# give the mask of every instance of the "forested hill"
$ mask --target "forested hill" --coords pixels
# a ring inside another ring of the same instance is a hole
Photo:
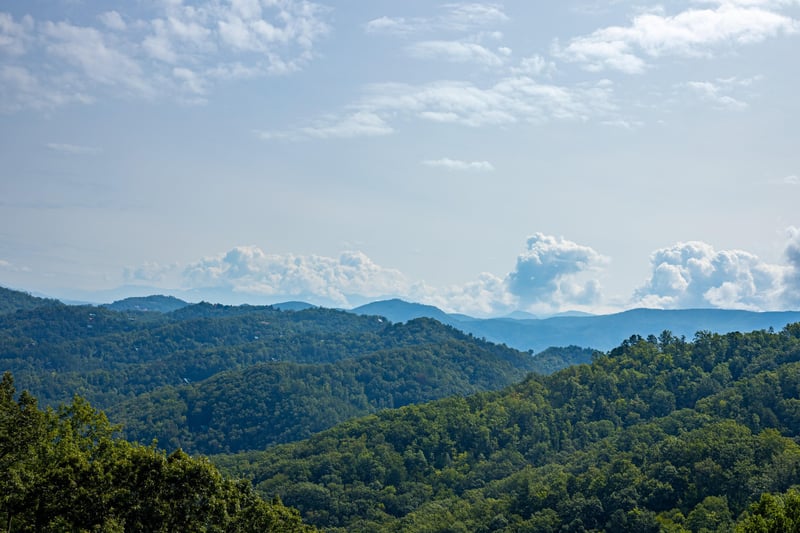
[[[665,332],[658,338],[633,337],[589,365],[574,366],[549,376],[533,375],[504,391],[452,398],[386,411],[337,426],[300,443],[274,447],[262,452],[215,458],[226,471],[250,477],[264,496],[280,495],[288,505],[297,506],[308,521],[332,531],[632,531],[732,531],[736,522],[740,531],[797,531],[800,526],[800,495],[791,488],[800,484],[800,347],[800,323],[778,332],[700,334],[690,343]]]
[[[0,286],[0,315],[15,312],[19,310],[28,310],[47,305],[61,305],[59,301],[36,297],[24,292],[8,289]]]
[[[47,305],[0,316],[0,370],[11,370],[21,387],[30,391],[48,406],[64,403],[78,393],[126,427],[126,436],[145,443],[156,437],[162,446],[210,454],[255,449],[300,439],[345,420],[383,409],[486,390],[496,390],[523,379],[531,371],[547,372],[591,358],[591,350],[572,347],[538,357],[481,340],[428,318],[395,325],[382,318],[319,308],[285,312],[270,306],[225,306],[200,302],[166,313],[137,310],[124,312],[93,306]]]
[[[382,349],[370,354],[329,364],[266,363],[221,373],[199,383],[162,387],[151,393],[139,396],[109,410],[109,417],[124,424],[127,437],[143,442],[156,438],[162,446],[207,454],[264,448],[272,444],[300,440],[340,422],[376,411],[445,397],[499,389],[522,379],[537,361],[529,356],[485,344],[450,338],[428,343]],[[431,320],[420,319],[395,327],[388,335],[406,334],[414,338],[435,337],[444,326]],[[577,356],[587,351],[573,348],[572,354]],[[560,353],[562,366],[568,355]]]
[[[157,449],[127,442],[118,438],[105,416],[79,397],[57,410],[40,410],[34,397],[26,392],[17,395],[11,374],[5,373],[0,384],[0,523],[7,532],[52,531],[97,532],[148,531],[223,531],[231,533],[249,533],[257,531],[309,532],[314,530],[303,524],[295,510],[289,509],[276,500],[268,503],[258,498],[248,482],[224,478],[205,458],[193,458],[179,450],[168,455]]]

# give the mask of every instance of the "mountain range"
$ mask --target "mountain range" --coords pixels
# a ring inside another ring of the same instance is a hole
[[[397,298],[372,303],[353,309],[353,313],[383,316],[394,322],[401,322],[420,317],[429,317],[492,342],[502,343],[517,349],[537,353],[551,346],[577,345],[604,351],[611,349],[634,334],[644,337],[651,335],[657,336],[667,329],[673,335],[690,339],[699,331],[726,333],[735,331],[744,332],[770,329],[781,330],[786,324],[800,321],[800,311],[760,312],[740,310],[714,309],[684,309],[674,310],[652,309],[634,309],[607,315],[556,316],[538,319],[533,318],[519,319],[510,317],[482,319],[459,314],[450,314],[432,306],[406,302]]]

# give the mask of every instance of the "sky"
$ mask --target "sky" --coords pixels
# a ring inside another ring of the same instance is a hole
[[[0,285],[73,301],[106,302],[126,296],[159,293],[226,303],[274,303],[289,300],[346,308],[393,296],[475,316],[501,316],[518,309],[544,316],[570,310],[603,313],[638,307],[800,310],[800,0],[694,0],[663,3],[583,0],[556,2],[521,0],[497,2],[238,0],[0,0]]]

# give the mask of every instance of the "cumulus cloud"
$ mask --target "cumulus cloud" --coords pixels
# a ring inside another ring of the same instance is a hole
[[[257,295],[306,299],[327,305],[346,306],[350,304],[349,298],[355,295],[369,297],[407,293],[408,281],[399,271],[379,266],[362,252],[344,252],[337,258],[312,255],[308,256],[268,254],[256,246],[239,246],[222,255],[205,259],[188,266],[184,273],[185,282],[194,287],[228,289],[238,293],[248,293]]]
[[[244,297],[248,295],[272,299],[301,299],[320,305],[348,307],[370,299],[398,297],[438,306],[447,311],[483,316],[505,314],[516,309],[524,309],[539,312],[552,312],[568,307],[590,306],[598,301],[601,291],[597,281],[584,278],[605,264],[606,258],[590,248],[562,238],[537,233],[528,239],[525,250],[519,255],[514,270],[503,276],[483,272],[475,280],[462,284],[434,288],[423,281],[413,282],[397,270],[379,265],[361,251],[342,252],[338,257],[286,254],[269,254],[255,246],[238,246],[227,252],[192,263],[183,269],[181,274],[183,286],[201,291],[211,289],[229,291]],[[178,271],[177,265],[162,266],[154,263],[125,271],[126,280],[132,282],[158,282]]]
[[[785,256],[788,262],[789,266],[786,273],[785,278],[783,299],[786,307],[793,309],[800,309],[800,228],[791,227],[786,230],[788,239],[785,249]]]
[[[137,267],[126,267],[123,271],[123,276],[126,282],[133,283],[145,282],[150,283],[156,283],[164,281],[169,275],[174,273],[178,268],[177,264],[164,265],[154,262],[149,262]]]
[[[283,0],[279,2],[255,2],[243,0],[204,0],[187,5],[182,2],[150,2],[144,19],[131,19],[117,11],[103,11],[94,17],[95,25],[77,25],[68,21],[36,20],[29,16],[17,19],[6,13],[0,13],[0,55],[3,71],[0,81],[0,94],[4,101],[0,108],[6,112],[24,108],[46,109],[73,102],[89,103],[102,93],[106,96],[120,95],[150,98],[171,96],[183,101],[202,102],[198,95],[209,93],[215,83],[229,79],[270,75],[283,75],[302,69],[314,56],[315,45],[330,30],[325,19],[329,9],[309,0]]]
[[[507,284],[509,292],[518,298],[523,308],[544,303],[556,307],[566,303],[590,304],[596,301],[600,293],[599,284],[594,280],[579,284],[574,278],[577,274],[599,268],[609,260],[589,247],[558,237],[537,233],[528,239],[526,250],[518,256],[515,269],[507,276]]]
[[[635,292],[635,300],[648,307],[678,308],[705,307],[734,308],[758,310],[773,309],[783,307],[788,287],[786,283],[791,270],[785,266],[766,263],[753,254],[740,250],[716,250],[709,244],[697,241],[680,243],[655,251],[651,256],[651,276],[645,284]]]
[[[759,42],[782,33],[794,33],[800,30],[800,23],[774,10],[777,4],[765,2],[732,2],[717,2],[716,7],[703,9],[691,8],[672,16],[664,14],[662,10],[636,15],[628,26],[612,26],[599,29],[588,35],[573,38],[562,48],[557,43],[553,52],[567,60],[581,63],[589,71],[616,70],[631,74],[642,73],[648,66],[643,56],[654,58],[667,55],[690,56],[711,56],[719,47],[743,45]]]
[[[447,158],[440,158],[442,159],[430,160],[426,160],[422,161],[422,164],[428,166],[453,171],[494,172],[494,167],[489,161],[466,161]]]

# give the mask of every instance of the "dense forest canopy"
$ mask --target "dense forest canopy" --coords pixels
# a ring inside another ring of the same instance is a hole
[[[592,364],[572,367],[549,376],[533,375],[509,389],[409,406],[345,423],[302,442],[251,453],[213,458],[225,470],[250,476],[263,496],[280,495],[287,504],[298,507],[306,520],[328,530],[437,531],[729,531],[736,526],[742,531],[785,531],[781,529],[758,529],[776,508],[794,521],[800,511],[795,487],[800,481],[800,334],[800,323],[776,332],[718,335],[701,331],[691,343],[665,333],[658,338],[632,337],[610,353],[595,358]]]
[[[487,342],[427,318],[396,325],[382,318],[300,306],[295,312],[264,306],[185,305],[169,313],[67,305],[13,293],[0,317],[0,361],[26,391],[18,395],[9,372],[0,385],[0,521],[10,531],[175,531],[304,531],[311,525],[329,531],[515,532],[520,531],[701,531],[779,532],[800,530],[800,324],[748,333],[697,333],[691,341],[668,332],[643,338],[636,334],[605,354],[578,347],[552,348],[534,355]],[[126,425],[123,434],[93,404]],[[209,454],[210,461],[185,452]]]
[[[276,498],[269,504],[258,497],[247,482],[223,477],[212,464],[203,458],[193,458],[179,450],[168,454],[153,447],[130,443],[115,437],[115,429],[103,414],[94,410],[85,400],[77,397],[69,404],[54,410],[40,410],[34,397],[26,392],[17,395],[11,374],[6,372],[0,382],[0,524],[8,532],[102,531],[107,532],[138,531],[166,532],[185,531],[250,532],[265,531],[306,532],[314,529],[303,524],[296,511],[286,507]]]
[[[168,313],[137,310],[119,311],[102,307],[65,305],[33,299],[36,306],[0,316],[0,359],[5,369],[13,372],[18,383],[48,406],[69,401],[77,392],[124,426],[125,437],[148,443],[155,439],[163,446],[207,454],[251,450],[305,438],[336,423],[383,409],[486,390],[496,390],[522,380],[529,371],[547,372],[591,358],[592,350],[573,347],[549,352],[540,358],[481,340],[425,317],[396,325],[378,316],[360,316],[340,311],[299,306],[298,311],[285,311],[269,306],[228,306],[205,303],[182,306]],[[130,299],[125,305],[141,306],[141,299]],[[151,297],[144,302],[161,304],[165,301]]]

